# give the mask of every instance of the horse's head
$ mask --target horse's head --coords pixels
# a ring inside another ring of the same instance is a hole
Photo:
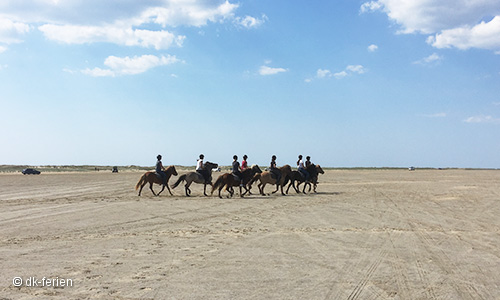
[[[212,170],[217,168],[218,166],[218,164],[217,163],[207,162],[204,165],[205,169],[208,170]]]
[[[171,166],[172,170],[172,175],[177,176],[178,174],[176,170],[175,166]]]
[[[251,166],[251,169],[256,173],[262,173],[262,171],[258,165],[255,164]]]
[[[318,173],[323,174],[324,174],[324,172],[320,165],[316,165],[316,169]]]

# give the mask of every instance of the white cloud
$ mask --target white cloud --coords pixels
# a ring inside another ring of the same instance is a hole
[[[265,66],[261,66],[259,70],[259,74],[264,76],[269,75],[273,75],[284,72],[286,72],[289,70],[282,68],[274,68],[264,65]]]
[[[367,2],[362,4],[360,9],[360,13],[364,13],[378,10],[382,8],[382,4],[380,2],[374,1],[370,1],[372,2]]]
[[[52,0],[1,0],[0,5],[0,42],[6,43],[19,42],[23,39],[22,35],[29,31],[31,26],[35,26],[50,40],[72,44],[103,42],[126,46],[154,47],[156,49],[166,49],[172,46],[181,46],[185,36],[175,34],[165,28],[174,28],[178,26],[204,26],[211,22],[231,22],[247,28],[252,28],[260,25],[268,18],[263,15],[261,19],[250,16],[238,17],[235,13],[240,4],[234,4],[226,0],[145,0],[141,1],[123,0],[90,1],[84,0],[68,0],[64,1]]]
[[[317,69],[315,78],[320,79],[334,77],[337,79],[341,79],[350,75],[355,74],[362,74],[366,72],[366,69],[361,65],[348,65],[345,69],[339,72],[333,73],[330,70],[326,69]],[[313,78],[309,78],[304,81],[306,82],[310,82],[314,79]]]
[[[319,78],[331,77],[332,75],[331,71],[326,69],[318,69],[317,72],[316,77]]]
[[[142,30],[122,27],[110,26],[101,27],[97,26],[56,25],[46,24],[39,27],[39,30],[43,32],[48,39],[69,44],[80,44],[100,42],[108,42],[120,45],[130,46],[153,47],[158,50],[162,49],[166,49],[173,45],[181,46],[186,36],[177,36],[167,31],[162,30],[158,31]]]
[[[5,18],[0,17],[0,42],[7,44],[18,43],[22,42],[24,35],[30,31],[30,26],[27,24],[19,22],[15,22]]]
[[[6,51],[7,49],[7,47],[3,46],[0,45],[0,53],[2,53]]]
[[[472,116],[464,120],[464,122],[469,123],[485,123],[500,124],[500,118],[495,118],[489,115],[485,116],[484,115],[481,115],[477,116]]]
[[[365,73],[365,68],[361,65],[349,65],[346,67],[346,71],[348,71],[350,73],[354,73],[361,74]]]
[[[338,79],[344,78],[344,77],[348,76],[348,73],[346,71],[342,71],[340,72],[334,73],[333,76]]]
[[[211,2],[195,0],[187,1],[169,0],[162,6],[153,6],[146,9],[140,17],[142,24],[147,20],[151,20],[155,23],[164,26],[174,26],[186,25],[199,27],[205,25],[209,22],[221,22],[227,19],[233,19],[235,10],[240,6],[237,4],[233,4],[228,1],[220,2],[222,1],[211,1]]]
[[[361,4],[360,12],[382,11],[393,21],[400,25],[399,33],[417,33],[434,35],[428,38],[428,43],[438,48],[455,47],[462,49],[474,48],[489,49],[496,52],[500,51],[500,19],[500,6],[497,0],[477,0],[473,1],[467,0],[414,0],[410,1],[394,0],[377,0]]]
[[[368,48],[367,48],[369,52],[373,52],[377,50],[378,48],[378,46],[374,44],[370,44],[372,45],[368,46]]]
[[[456,28],[445,30],[434,36],[430,36],[427,40],[428,43],[437,48],[447,48],[454,47],[465,50],[471,48],[477,48],[495,50],[500,49],[500,16],[496,16],[489,22],[482,22],[472,27],[468,25]]]
[[[267,19],[267,17],[266,15],[262,15],[262,18],[259,19],[254,17],[248,16],[243,17],[245,18],[236,17],[235,19],[235,23],[246,28],[253,28],[261,26]]]
[[[426,57],[421,59],[417,61],[413,62],[413,64],[429,65],[430,64],[437,63],[443,59],[444,58],[436,53],[434,53]]]
[[[128,57],[123,57],[109,56],[104,63],[108,68],[108,69],[95,68],[82,70],[82,73],[88,75],[96,77],[101,77],[108,76],[113,77],[123,75],[133,75],[143,73],[152,68],[175,63],[180,62],[175,56],[164,56],[144,55],[142,56],[136,56],[132,58]]]

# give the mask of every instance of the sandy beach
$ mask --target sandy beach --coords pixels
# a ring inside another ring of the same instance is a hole
[[[243,198],[222,199],[202,196],[202,185],[192,185],[193,197],[185,197],[182,184],[171,197],[166,191],[159,197],[154,197],[146,186],[140,198],[134,188],[143,172],[119,172],[44,173],[40,175],[0,174],[0,299],[457,299],[500,299],[500,170],[354,170],[329,170],[319,176],[318,194],[298,194],[262,196],[256,194]]]

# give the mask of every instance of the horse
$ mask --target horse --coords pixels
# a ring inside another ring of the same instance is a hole
[[[243,183],[245,190],[244,194],[242,191],[241,181],[236,179],[232,173],[227,173],[220,175],[212,187],[211,195],[218,187],[219,198],[222,198],[221,191],[225,186],[225,190],[229,192],[228,198],[233,196],[234,192],[233,186],[240,186],[240,196],[243,197],[247,192],[251,194],[250,190],[247,187],[247,185],[254,175],[262,172],[258,165],[252,165],[251,168],[246,169],[241,172],[241,176],[243,180]]]
[[[318,165],[310,164],[306,169],[310,175],[310,180],[306,181],[303,175],[298,171],[292,171],[291,175],[289,177],[290,181],[291,181],[287,188],[286,193],[288,194],[290,187],[293,186],[293,187],[297,193],[300,193],[299,187],[301,183],[305,182],[304,187],[302,192],[306,194],[306,187],[309,186],[309,192],[311,189],[311,183],[313,183],[314,188],[314,192],[316,192],[316,188],[318,176],[319,173],[324,174],[324,172],[320,165]],[[298,182],[297,186],[294,185],[297,180]]]
[[[206,187],[207,183],[206,183],[204,178],[200,173],[196,172],[190,172],[180,176],[178,180],[172,185],[172,188],[176,188],[182,181],[186,181],[185,188],[186,196],[190,196],[191,192],[189,188],[190,186],[193,182],[201,184],[204,184],[204,195],[207,196],[206,191]],[[211,180],[212,180],[211,176],[212,170],[218,167],[218,163],[206,162],[203,167],[208,171],[209,175],[209,184],[212,185]]]
[[[291,165],[285,165],[277,169],[280,171],[281,175],[279,182],[278,183],[276,179],[273,174],[269,171],[265,171],[261,173],[255,174],[251,181],[249,182],[250,190],[252,184],[258,180],[261,182],[258,185],[259,191],[261,195],[265,195],[264,192],[264,188],[266,184],[276,184],[276,190],[271,193],[275,194],[281,186],[281,195],[285,195],[283,191],[283,187],[286,183],[286,181],[292,172]]]
[[[142,190],[144,186],[148,183],[150,184],[150,189],[155,196],[159,196],[165,188],[166,187],[171,195],[173,195],[168,185],[168,181],[172,175],[177,176],[178,174],[174,165],[167,167],[165,172],[166,176],[166,184],[164,185],[162,180],[158,175],[156,172],[150,171],[146,172],[140,179],[137,184],[136,183],[135,190],[136,190],[140,188],[138,195],[139,197],[141,194]],[[161,191],[157,194],[156,195],[153,189],[152,190],[153,183],[156,183],[162,185],[162,187]]]

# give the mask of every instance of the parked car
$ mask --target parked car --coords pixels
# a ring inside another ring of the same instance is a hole
[[[115,165],[112,169],[112,173],[118,173],[118,167],[116,166]]]
[[[34,174],[32,175],[37,175],[41,173],[41,172],[35,169],[29,168],[25,168],[27,169],[23,169],[22,172],[25,175]]]

